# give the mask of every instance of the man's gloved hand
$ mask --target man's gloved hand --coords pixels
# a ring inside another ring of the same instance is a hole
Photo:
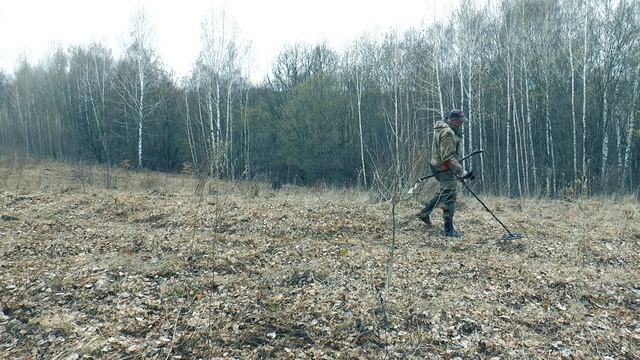
[[[472,181],[475,180],[476,177],[473,170],[469,170],[471,171],[464,171],[461,177],[459,178],[462,180],[467,180],[467,179]]]

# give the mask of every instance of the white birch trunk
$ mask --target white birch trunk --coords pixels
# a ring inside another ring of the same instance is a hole
[[[503,169],[502,165],[503,161],[501,156],[502,152],[498,150],[494,152],[494,163],[498,164],[498,168],[495,173],[496,177],[495,179],[496,187],[496,193],[501,194],[502,192],[502,182],[505,177],[503,174]],[[500,128],[498,125],[498,121],[501,117],[494,113],[492,117],[493,132],[493,141],[497,146],[498,149],[501,149],[500,136]]]
[[[184,90],[184,96],[186,112],[186,124],[187,135],[192,164],[194,169],[197,168],[197,150],[195,144],[194,134],[193,133],[191,121],[189,107],[188,94],[188,90]]]
[[[571,95],[572,117],[573,143],[573,180],[577,179],[578,175],[577,170],[577,127],[576,123],[575,100],[575,71],[574,60],[571,35],[569,41],[569,54],[571,74]]]
[[[96,80],[98,83],[99,88],[101,117],[102,126],[105,127],[106,125],[106,116],[105,112],[106,106],[106,96],[107,80],[106,82],[107,72],[106,59],[102,57],[102,64],[101,73],[98,67],[98,59],[95,57],[93,57],[94,72]],[[108,164],[111,165],[110,146],[111,141],[110,140],[109,130],[108,127],[106,135],[101,128],[100,134],[107,159]]]
[[[106,158],[109,159],[108,149],[106,139],[103,133],[102,128],[101,118],[98,114],[97,104],[93,93],[91,81],[89,76],[90,72],[87,67],[85,70],[85,85],[87,88],[89,93],[89,97],[91,104],[91,108],[95,122],[99,140],[102,146]],[[99,83],[99,76],[96,69],[96,79]]]
[[[608,132],[608,106],[609,108],[608,99],[608,76],[605,75],[605,81],[603,93],[603,130],[602,151],[602,155],[601,174],[600,172],[602,190],[606,192],[606,174],[608,167],[608,149],[609,145]]]
[[[221,165],[218,157],[219,155],[218,151],[221,150],[217,147],[219,147],[221,139],[221,115],[220,111],[221,101],[221,97],[219,79],[216,79],[215,84],[216,87],[215,92],[215,109],[216,113],[215,122],[215,134],[216,142],[218,146],[213,146],[214,158],[213,158],[215,166],[216,174],[219,177],[221,173]],[[218,72],[216,75],[220,74]]]
[[[623,190],[626,188],[625,184],[632,184],[630,177],[630,164],[633,145],[633,134],[635,130],[635,111],[632,111],[629,117],[629,121],[627,135],[627,141],[624,156],[623,175],[621,181]],[[637,84],[637,77],[636,82]]]
[[[525,60],[525,82],[526,104],[527,109],[526,116],[528,140],[530,147],[531,160],[534,191],[539,191],[538,187],[537,170],[534,142],[532,137],[531,114],[530,108],[529,87],[528,71]]]
[[[521,172],[521,163],[520,158],[521,158],[519,141],[520,143],[520,133],[517,118],[517,105],[516,101],[514,80],[515,76],[512,76],[512,98],[513,103],[512,116],[514,136],[515,150],[516,170],[516,174],[518,190],[518,196],[522,196],[522,188],[520,172]]]
[[[216,120],[214,116],[213,101],[213,95],[211,85],[207,86],[208,95],[207,93],[207,103],[209,119],[210,141],[210,149],[209,168],[211,173],[213,173],[215,165],[215,161],[216,137],[217,132],[216,129]]]
[[[139,92],[136,106],[138,127],[138,169],[143,169],[143,131],[144,111],[145,91],[146,81],[145,72],[146,70],[143,56],[143,52],[147,43],[145,24],[146,24],[146,19],[142,13],[141,13],[136,20],[134,26],[134,43],[137,47],[136,60],[137,65],[138,87]]]
[[[215,121],[216,119],[215,128],[215,134],[216,140],[220,141],[221,139],[221,123],[220,104],[221,100],[220,85],[218,80],[216,80],[215,99],[215,106],[216,114]]]
[[[245,91],[244,107],[243,112],[245,132],[244,136],[245,142],[245,168],[244,172],[247,178],[250,178],[250,173],[251,169],[250,162],[250,134],[248,120],[247,110],[249,106],[249,90],[248,87]]]
[[[438,93],[441,119],[445,117],[444,104],[440,75],[439,67],[440,63],[439,58],[440,48],[439,43],[440,45],[440,35],[438,35],[438,51],[435,52],[434,57],[435,68]]]
[[[28,126],[28,125],[24,118],[22,111],[21,100],[18,88],[18,85],[16,81],[15,85],[16,107],[17,105],[18,118],[21,124],[24,131],[25,137],[25,147],[26,155],[29,156],[30,146]]]
[[[636,74],[634,82],[631,108],[627,130],[626,146],[624,153],[624,159],[621,183],[621,189],[627,189],[626,184],[632,184],[630,177],[630,164],[633,145],[633,136],[635,129],[635,109],[639,94],[640,72],[640,63],[636,70]]]
[[[454,72],[451,72],[451,90],[450,94],[451,100],[451,105],[453,108],[457,108],[455,101],[455,79]],[[447,115],[445,112],[445,117],[446,119]]]
[[[616,133],[616,147],[617,159],[618,173],[616,174],[621,174],[623,170],[623,157],[622,144],[621,125],[622,127],[621,120],[621,114],[614,113],[614,118],[616,119],[615,123]]]
[[[520,109],[519,133],[520,145],[521,146],[520,151],[522,155],[521,159],[523,177],[523,190],[526,195],[529,195],[529,161],[527,139],[527,132],[525,112],[526,99],[525,82],[526,74],[525,70],[526,66],[526,60],[523,52],[521,60],[521,66],[520,93],[521,100]]]
[[[583,63],[582,77],[583,79],[583,95],[582,118],[582,173],[583,181],[586,181],[587,168],[586,143],[586,133],[587,129],[586,122],[586,113],[587,91],[587,52],[588,38],[587,34],[588,26],[588,20],[586,8],[586,4],[585,6],[584,26]],[[582,184],[583,188],[587,184]]]
[[[459,72],[460,92],[460,110],[464,111],[464,76],[462,62],[462,56],[459,56]]]
[[[226,164],[227,170],[231,175],[233,181],[234,179],[233,149],[233,114],[231,110],[232,106],[232,101],[231,94],[234,81],[231,78],[227,87],[226,110],[226,131],[225,148],[226,148],[224,160]]]
[[[547,194],[556,194],[556,170],[554,149],[552,129],[550,119],[550,105],[549,92],[548,73],[545,71],[544,77],[546,86],[545,91],[545,111],[546,133],[547,159],[551,158],[551,167],[547,169]]]
[[[143,169],[142,158],[143,150],[142,152],[143,146],[142,138],[143,132],[143,122],[139,120],[138,125],[138,169]]]
[[[468,106],[467,115],[465,115],[469,118],[468,127],[467,125],[468,132],[467,136],[468,148],[468,154],[473,150],[473,125],[474,123],[471,118],[472,100],[473,96],[472,89],[472,71],[471,60],[468,60],[468,81],[467,92]],[[475,159],[473,157],[469,160],[470,168],[473,169],[474,167],[474,163]]]
[[[478,121],[479,137],[478,135],[479,143],[479,148],[484,150],[484,135],[483,126],[484,122],[483,113],[484,107],[482,107],[482,94],[483,88],[482,75],[483,71],[482,66],[482,61],[480,57],[479,71],[478,74],[478,111]],[[481,180],[483,188],[485,183],[485,175],[484,156],[480,155],[480,170]]]
[[[362,122],[362,114],[361,110],[362,104],[362,75],[359,69],[356,69],[356,87],[358,119],[359,132],[360,148],[361,165],[363,177],[364,188],[367,189],[368,188],[365,162],[364,151],[364,142]]]
[[[506,122],[507,126],[506,141],[506,156],[507,178],[507,196],[511,196],[511,183],[510,150],[511,146],[510,146],[511,108],[511,64],[510,55],[507,55],[507,100],[506,98],[507,106],[507,117]]]
[[[463,64],[462,55],[458,56],[459,77],[460,87],[460,110],[464,111],[464,83]],[[466,137],[462,137],[462,147],[463,157],[466,152],[467,146],[467,144]],[[462,47],[462,43],[460,33],[459,35],[459,39],[460,47]],[[468,126],[467,128],[467,133],[468,131]]]
[[[393,86],[394,88],[394,112],[395,134],[396,170],[396,177],[399,181],[401,187],[402,187],[401,174],[400,151],[399,115],[398,110],[398,88],[396,83],[397,79],[395,77],[398,75],[394,74]]]
[[[200,84],[202,84],[201,75],[200,71],[196,69],[196,88],[198,104],[198,116],[200,132],[200,140],[204,146],[204,154],[210,154],[211,150],[209,146],[209,141],[207,141],[208,136],[207,133],[207,129],[205,115],[202,111],[205,111],[201,92],[202,90]],[[211,97],[211,92],[207,90],[207,105],[209,105]],[[211,116],[211,107],[209,106],[209,116]],[[209,161],[209,166],[211,171],[211,165]],[[206,89],[209,89],[208,85]]]

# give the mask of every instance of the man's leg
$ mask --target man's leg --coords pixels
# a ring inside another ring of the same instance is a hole
[[[457,196],[457,192],[456,189],[443,189],[443,215],[444,225],[443,232],[445,236],[452,237],[459,237],[463,235],[456,231],[453,224],[453,220],[455,212],[455,204]]]
[[[438,193],[433,196],[429,201],[425,203],[425,205],[417,216],[421,220],[426,224],[430,226],[432,225],[430,218],[430,213],[440,205],[444,203],[448,195],[448,190],[441,187],[438,192]]]
[[[429,226],[433,225],[432,224],[430,218],[430,214],[437,206],[440,201],[440,194],[438,193],[431,199],[427,202],[426,202],[424,207],[423,207],[418,215],[417,215],[419,219]]]

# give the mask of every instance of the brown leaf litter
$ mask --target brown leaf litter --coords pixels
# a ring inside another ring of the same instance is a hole
[[[151,182],[155,187],[145,189],[131,185],[140,174],[121,173],[116,189],[77,183],[61,169],[60,187],[46,181],[15,183],[19,180],[5,177],[0,196],[0,357],[64,359],[93,358],[418,358],[638,358],[640,339],[640,227],[638,203],[633,200],[589,199],[572,202],[544,200],[489,198],[485,201],[512,230],[525,234],[527,238],[510,243],[499,240],[504,231],[470,196],[464,196],[455,220],[465,236],[459,240],[440,236],[441,221],[435,213],[433,229],[413,220],[397,229],[392,283],[385,297],[384,290],[391,243],[390,203],[374,203],[365,192],[287,187],[276,193],[263,184],[210,182],[199,195],[193,180],[178,176]],[[414,198],[398,204],[398,223],[408,218],[421,207]]]

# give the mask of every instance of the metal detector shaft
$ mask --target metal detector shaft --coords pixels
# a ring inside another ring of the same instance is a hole
[[[442,170],[435,173],[419,178],[416,182],[408,192],[410,194],[412,194],[420,183],[430,178],[435,176],[436,174],[448,171],[450,170]],[[459,160],[459,162],[462,162],[474,155],[479,154],[485,152],[482,148],[477,150],[473,151]]]
[[[478,154],[483,153],[484,150],[482,149],[478,149],[461,158],[458,162],[462,162],[466,160],[472,156]],[[435,176],[438,173],[449,171],[450,170],[441,170],[436,173],[432,174],[422,177],[417,181],[420,182]]]
[[[510,237],[515,238],[516,238],[516,234],[515,236],[503,223],[484,203],[473,191],[469,188],[464,180],[461,180],[462,183],[469,192],[482,204],[486,211],[488,211],[502,226],[508,233]]]

